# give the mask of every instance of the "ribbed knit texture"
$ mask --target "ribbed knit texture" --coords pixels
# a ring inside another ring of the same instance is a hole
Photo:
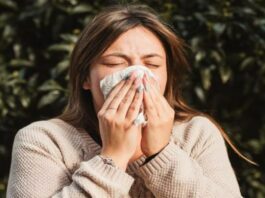
[[[227,150],[222,136],[218,128],[207,118],[200,116],[195,116],[190,121],[181,123],[175,123],[173,128],[170,142],[161,152],[148,162],[142,165],[147,157],[143,156],[128,165],[126,171],[121,170],[104,163],[99,156],[101,148],[89,135],[86,131],[77,129],[59,119],[54,119],[35,122],[20,130],[16,135],[13,147],[11,168],[7,192],[7,197],[23,197],[27,198],[32,197],[36,198],[49,197],[75,198],[80,197],[95,197],[99,198],[110,197],[118,198],[123,197],[139,197],[146,198],[150,197],[179,198],[193,197],[210,198],[235,198],[242,197],[239,188],[235,175],[228,157]]]

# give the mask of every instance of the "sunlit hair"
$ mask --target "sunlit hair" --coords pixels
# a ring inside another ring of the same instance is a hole
[[[77,128],[85,129],[96,141],[102,144],[99,133],[99,124],[97,116],[93,106],[92,93],[88,90],[84,90],[82,85],[89,74],[91,66],[118,37],[123,33],[138,26],[141,26],[153,32],[162,43],[167,55],[167,83],[164,95],[170,105],[175,111],[175,120],[180,122],[189,121],[192,117],[200,115],[209,118],[219,129],[223,137],[235,152],[241,157],[252,164],[257,164],[241,154],[231,141],[219,124],[213,118],[206,114],[194,109],[187,105],[181,95],[181,87],[183,78],[186,71],[190,68],[185,53],[185,44],[182,39],[177,36],[169,25],[159,18],[158,14],[154,10],[147,6],[143,5],[116,5],[105,9],[93,18],[93,19],[84,29],[72,53],[69,72],[70,78],[70,93],[68,103],[64,112],[58,117]]]

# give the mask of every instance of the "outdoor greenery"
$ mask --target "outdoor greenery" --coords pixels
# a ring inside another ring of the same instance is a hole
[[[174,1],[166,0],[143,1],[118,1],[118,3],[143,3],[149,5],[157,11],[163,19],[173,26],[177,34],[186,40],[190,47],[189,55],[192,71],[184,86],[185,96],[190,105],[213,116],[225,129],[232,140],[245,155],[258,163],[259,167],[249,164],[240,158],[228,147],[229,154],[240,184],[242,194],[246,197],[260,198],[265,197],[265,93],[265,0],[178,0]],[[108,5],[117,3],[116,1],[97,0],[93,1],[71,0],[0,0],[0,157],[0,197],[5,195],[11,158],[12,143],[17,130],[33,121],[52,117],[59,114],[66,103],[69,59],[71,51],[83,27],[91,20],[93,16]]]

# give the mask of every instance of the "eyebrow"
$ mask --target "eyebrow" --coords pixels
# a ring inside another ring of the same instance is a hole
[[[125,54],[117,52],[109,54],[103,56],[102,58],[111,56],[115,56],[123,58],[127,60],[131,59],[129,58],[130,57]],[[141,57],[141,59],[155,57],[163,58],[162,56],[156,53],[152,53],[144,55]]]

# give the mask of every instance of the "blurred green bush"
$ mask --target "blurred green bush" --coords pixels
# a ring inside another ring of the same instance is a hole
[[[238,157],[228,148],[232,164],[235,170],[244,196],[258,198],[265,197],[265,177],[264,173],[265,155],[265,60],[265,0],[245,0],[241,1],[231,0],[193,0],[189,1],[181,0],[174,1],[166,0],[162,1],[156,0],[146,1],[126,1],[132,3],[144,3],[154,8],[167,21],[172,24],[178,35],[184,38],[190,46],[190,60],[192,67],[192,72],[184,87],[185,96],[191,105],[213,116],[219,121],[233,141],[244,154],[259,163],[261,167],[256,167],[245,162]],[[11,158],[11,153],[13,138],[18,129],[36,120],[48,118],[59,114],[66,103],[69,57],[75,43],[84,26],[91,20],[92,16],[108,5],[116,3],[114,1],[50,0],[0,0],[0,124],[0,157],[1,163],[0,178],[0,196],[5,196],[6,186]],[[118,3],[127,3],[124,0]]]

